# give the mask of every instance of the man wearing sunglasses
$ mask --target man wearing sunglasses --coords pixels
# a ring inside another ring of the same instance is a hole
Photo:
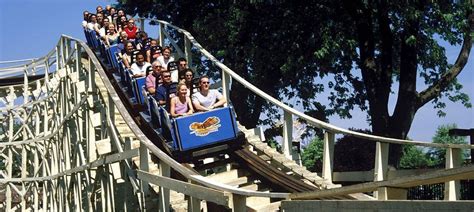
[[[171,83],[172,85],[171,78],[171,73],[168,71],[164,71],[162,72],[161,73],[161,77],[163,82],[161,85],[156,88],[156,93],[155,98],[160,106],[165,106],[165,108],[169,113],[169,99],[175,96],[175,94],[171,92]]]
[[[224,97],[221,93],[214,89],[210,89],[209,78],[210,77],[204,76],[200,78],[199,83],[200,91],[196,93],[194,93],[192,97],[192,101],[194,106],[197,111],[209,111],[217,107],[221,107],[222,106],[226,103],[226,99]]]
[[[148,74],[148,75],[146,78],[146,88],[149,93],[153,95],[156,91],[156,85],[161,85],[162,83],[161,77],[160,75],[162,67],[160,63],[156,61],[152,63],[152,72]]]

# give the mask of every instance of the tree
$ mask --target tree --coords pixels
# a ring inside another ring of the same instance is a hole
[[[411,169],[426,168],[434,166],[437,162],[436,159],[432,158],[429,154],[425,153],[422,148],[412,145],[405,145],[403,149],[403,155],[400,160],[400,165],[399,167],[403,169]]]
[[[270,95],[280,99],[297,98],[307,113],[318,118],[336,114],[343,118],[351,118],[351,110],[355,107],[367,111],[373,134],[405,139],[418,109],[432,101],[442,116],[445,104],[442,97],[446,97],[450,100],[471,107],[468,96],[462,92],[462,87],[455,78],[463,69],[470,53],[472,42],[471,32],[474,27],[474,18],[470,1],[413,1],[368,1],[358,0],[328,1],[235,1],[231,3],[213,0],[201,1],[133,1],[119,0],[118,6],[125,8],[128,13],[155,17],[169,21],[188,30],[211,52],[237,73]],[[238,83],[232,83],[231,98],[240,122],[247,127],[254,127],[258,124],[261,112],[269,112],[267,123],[279,118],[276,109]],[[444,48],[439,44],[440,40],[462,46],[454,64],[448,64]],[[403,149],[399,146],[391,146],[389,163],[397,166]],[[322,92],[330,88],[330,105],[320,105],[316,94]],[[388,103],[391,92],[397,95],[394,112],[389,111]],[[417,82],[425,83],[423,91],[417,88]],[[324,85],[321,78],[331,79]],[[393,84],[398,82],[398,90],[394,90]]]
[[[375,142],[351,136],[344,136],[336,141],[334,149],[334,171],[366,171],[374,169],[375,153]],[[303,165],[309,170],[315,172],[319,172],[322,170],[323,152],[324,145],[323,144],[323,140],[319,137],[315,137],[303,150],[302,156]],[[371,133],[367,130],[351,129],[352,130],[365,133]]]
[[[459,136],[453,136],[449,135],[449,130],[452,129],[457,128],[456,124],[449,124],[445,125],[442,125],[438,127],[435,135],[433,138],[433,143],[446,144],[465,144],[467,143],[465,139],[465,137]],[[430,148],[429,152],[430,156],[434,158],[436,161],[435,166],[439,166],[444,167],[445,161],[446,149],[434,148]],[[468,152],[464,150],[463,155],[462,153],[463,159],[467,157]]]
[[[303,150],[301,157],[303,165],[310,171],[315,172],[321,172],[322,168],[323,152],[323,142],[320,138],[316,137],[318,138],[313,139]]]

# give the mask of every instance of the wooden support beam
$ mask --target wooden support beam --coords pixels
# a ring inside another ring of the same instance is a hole
[[[292,130],[293,132],[293,122],[292,115],[290,112],[284,111],[283,129],[283,133],[282,150],[284,154],[288,159],[292,159],[292,153],[291,155],[292,149],[292,145],[293,135]]]
[[[188,37],[185,34],[184,37],[184,41],[185,53],[185,57],[187,61],[188,65],[188,67],[192,68],[192,49],[191,42],[190,42]]]
[[[162,211],[168,211],[170,207],[170,189],[163,186],[163,185],[157,184],[160,185],[159,193],[160,195],[159,202],[159,206]],[[170,177],[171,173],[171,171],[170,166],[162,161],[160,161],[159,166],[159,168],[161,176],[166,177]]]
[[[233,194],[232,197],[232,211],[237,212],[243,212],[247,211],[246,202],[246,196],[239,195],[237,194]]]
[[[324,137],[323,160],[322,178],[331,183],[332,183],[333,168],[334,150],[335,138],[335,134],[331,132],[325,130]]]
[[[446,149],[446,169],[450,169],[460,167],[462,163],[462,150],[460,149],[459,149],[450,148]],[[444,199],[447,200],[451,201],[455,201],[460,199],[460,183],[461,182],[452,180],[453,181],[445,182]]]
[[[163,31],[164,31],[164,24],[160,23],[159,24],[159,42],[160,46],[162,46],[163,47],[165,43],[164,44],[165,40],[165,35]]]
[[[318,191],[314,192],[306,192],[290,194],[290,199],[315,199],[339,196],[348,194],[368,192],[374,191],[378,189],[383,187],[400,188],[408,188],[420,185],[424,185],[431,184],[440,183],[452,180],[468,179],[472,179],[474,176],[474,165],[449,169],[443,170],[439,170],[428,173],[417,175],[402,177],[391,180],[380,181],[364,183],[325,190]]]
[[[198,185],[173,179],[168,177],[154,175],[150,173],[141,170],[137,170],[137,176],[139,179],[144,180],[156,185],[190,196],[195,197],[211,202],[215,203],[219,205],[229,206],[229,197],[228,193]]]
[[[388,164],[389,144],[387,143],[377,142],[376,145],[375,163],[374,174],[374,181],[383,181],[387,179],[388,175]],[[380,200],[387,200],[388,195],[379,195],[379,193],[386,194],[387,190],[381,187],[378,191],[374,192],[374,197],[379,199]]]

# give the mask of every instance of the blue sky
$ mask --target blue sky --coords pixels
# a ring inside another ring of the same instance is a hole
[[[113,4],[113,1],[99,0],[0,0],[0,61],[12,60],[39,57],[43,56],[51,50],[57,42],[61,34],[66,34],[77,38],[84,39],[83,31],[80,25],[82,20],[82,13],[84,10],[95,11],[95,7],[99,5]],[[432,104],[428,103],[425,107],[421,108],[416,115],[410,132],[409,137],[416,140],[430,141],[435,132],[437,127],[442,124],[456,123],[461,128],[474,128],[474,109],[469,109],[465,108],[460,104],[448,104],[446,109],[447,113],[446,117],[440,118],[436,115],[436,111],[432,109]],[[468,92],[473,100],[474,96],[474,53],[471,53],[470,59],[465,69],[460,75],[459,80],[464,86],[464,92]],[[354,127],[357,128],[368,128],[366,121],[366,113],[355,112],[352,120],[340,120],[335,117],[331,117],[331,123],[344,128]],[[456,57],[460,47],[448,47],[447,52],[448,57],[452,62]]]

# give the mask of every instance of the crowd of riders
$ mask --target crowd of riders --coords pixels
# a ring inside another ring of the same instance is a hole
[[[210,82],[208,76],[195,77],[195,72],[189,67],[186,58],[180,57],[176,60],[173,56],[173,49],[168,46],[160,46],[158,39],[150,38],[148,34],[137,26],[134,18],[128,15],[121,9],[117,9],[109,5],[104,8],[97,5],[95,13],[84,11],[83,16],[82,26],[84,30],[95,31],[96,36],[105,49],[116,45],[120,51],[118,55],[122,67],[129,73],[131,78],[146,78],[145,87],[148,95],[153,96],[157,102],[167,110],[172,117],[179,117],[193,114],[195,112],[208,111],[214,108],[224,106],[226,99],[221,93],[214,89],[210,89]]]

